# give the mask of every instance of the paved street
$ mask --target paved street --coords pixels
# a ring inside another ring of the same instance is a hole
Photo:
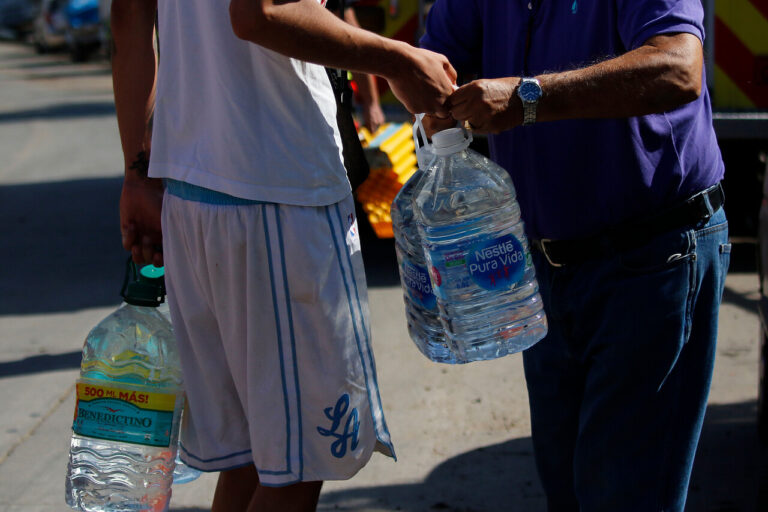
[[[117,210],[122,162],[107,62],[103,61],[74,65],[63,55],[35,55],[30,46],[0,41],[0,412],[0,512],[64,512],[63,487],[80,353],[86,332],[118,305],[126,255],[120,246]],[[369,281],[372,323],[382,399],[399,459],[397,463],[378,455],[353,480],[326,484],[321,495],[320,511],[388,512],[445,510],[458,512],[545,511],[544,500],[533,462],[526,391],[520,355],[458,367],[446,367],[428,362],[412,345],[406,332],[392,242],[377,240],[364,230],[364,250]],[[755,430],[758,322],[756,312],[758,282],[752,262],[752,246],[743,243],[736,248],[723,303],[717,363],[707,419],[695,467],[688,508],[692,512],[752,512],[768,510],[768,503],[758,507],[758,488],[768,488],[765,471],[768,454],[759,445]],[[175,487],[171,511],[200,512],[209,508],[216,477],[207,474],[195,482]]]

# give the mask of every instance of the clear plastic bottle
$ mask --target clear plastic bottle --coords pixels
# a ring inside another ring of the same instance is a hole
[[[90,512],[160,512],[168,509],[177,450],[178,430],[183,404],[183,380],[174,336],[170,322],[156,307],[163,301],[163,269],[149,266],[141,269],[139,276],[128,284],[128,275],[122,292],[126,303],[104,319],[88,333],[83,350],[80,376],[77,382],[77,399],[66,481],[66,503],[73,509]]]
[[[179,454],[180,450],[177,450],[177,455],[175,461],[175,467],[173,473],[173,484],[184,484],[189,483],[197,479],[201,476],[202,472],[184,463]],[[157,306],[157,310],[171,323],[171,319],[170,312],[167,300]],[[184,421],[186,406],[186,402],[180,420],[180,432]]]
[[[412,204],[413,194],[418,187],[424,172],[434,160],[435,156],[428,142],[420,122],[414,123],[414,140],[419,168],[400,190],[392,203],[391,214],[397,260],[403,293],[409,335],[419,350],[430,360],[441,363],[454,364],[461,362],[456,353],[449,347],[440,321],[436,298],[433,294],[417,224],[414,218]],[[419,130],[420,128],[423,145],[419,143]]]
[[[436,296],[446,337],[461,359],[468,361],[486,360],[525,350],[544,337],[547,331],[547,323],[513,184],[507,172],[489,159],[470,149],[471,134],[460,128],[452,128],[435,134],[432,139],[436,160],[422,179],[414,198],[414,211],[417,219],[434,292]]]
[[[177,455],[175,461],[175,467],[173,471],[173,484],[185,484],[197,480],[202,475],[201,471],[186,464],[179,456],[179,450],[177,450]],[[183,424],[185,412],[183,410],[180,420],[180,424]]]

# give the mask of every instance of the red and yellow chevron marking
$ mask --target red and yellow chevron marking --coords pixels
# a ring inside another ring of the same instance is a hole
[[[768,108],[768,0],[717,0],[715,11],[715,62],[713,103],[718,108],[735,108],[739,109]]]

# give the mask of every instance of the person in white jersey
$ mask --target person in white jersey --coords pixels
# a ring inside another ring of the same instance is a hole
[[[125,162],[125,175],[120,204],[122,242],[137,263],[165,264],[170,309],[179,344],[189,405],[183,426],[181,458],[192,467],[220,473],[212,511],[315,511],[322,481],[352,477],[376,450],[395,457],[382,410],[371,347],[367,294],[351,191],[344,169],[333,94],[323,65],[382,76],[409,111],[447,116],[445,105],[456,76],[446,57],[350,26],[313,0],[114,0],[112,7],[113,74],[117,116]],[[153,44],[156,15],[159,36],[157,68]]]

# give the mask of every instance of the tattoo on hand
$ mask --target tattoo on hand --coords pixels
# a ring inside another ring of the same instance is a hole
[[[144,177],[148,177],[149,156],[146,151],[140,151],[137,155],[136,160],[131,164],[129,168],[136,171],[139,176]]]

